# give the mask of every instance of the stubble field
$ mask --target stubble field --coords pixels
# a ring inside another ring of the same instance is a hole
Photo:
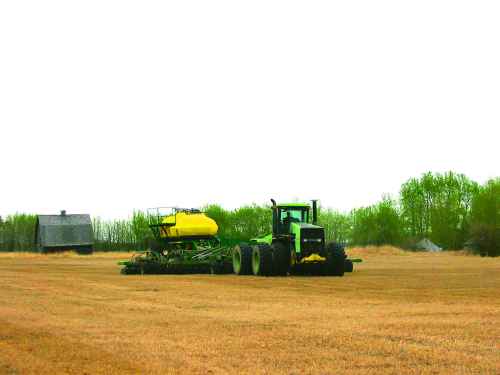
[[[216,374],[500,374],[500,259],[483,258],[463,255],[407,253],[391,248],[375,249],[351,249],[349,254],[363,257],[365,262],[344,277],[294,277],[278,278],[237,277],[232,275],[120,276],[116,260],[128,258],[130,254],[96,254],[92,256],[17,254],[0,254],[0,374],[143,374],[147,373]]]

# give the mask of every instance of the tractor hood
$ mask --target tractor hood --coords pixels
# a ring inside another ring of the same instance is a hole
[[[291,232],[294,236],[295,245],[295,249],[296,253],[300,253],[301,257],[305,257],[315,253],[318,254],[322,254],[324,249],[324,244],[325,240],[324,235],[324,228],[320,226],[306,223],[297,223],[295,222],[291,224]]]
[[[292,225],[292,232],[294,231],[295,227],[300,230],[300,229],[304,228],[311,229],[316,228],[320,229],[324,228],[320,226],[307,223],[298,223],[294,222],[290,225]]]

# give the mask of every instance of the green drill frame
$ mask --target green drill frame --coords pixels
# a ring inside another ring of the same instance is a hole
[[[165,223],[163,218],[179,212],[190,212],[197,213],[201,211],[194,209],[158,208],[148,210],[149,227],[154,237],[154,242],[149,250],[135,254],[130,260],[117,263],[123,267],[121,273],[126,274],[175,274],[198,273],[232,273],[231,254],[231,248],[221,245],[219,238],[215,236],[169,237],[161,236],[162,228],[168,228],[176,223]],[[159,214],[162,209],[171,210],[168,214]]]

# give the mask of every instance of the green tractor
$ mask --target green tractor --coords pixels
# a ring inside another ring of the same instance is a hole
[[[233,271],[238,275],[247,275],[251,274],[265,276],[295,274],[305,274],[339,276],[343,276],[345,272],[353,272],[353,260],[347,258],[343,245],[333,242],[325,243],[324,227],[317,225],[318,209],[316,200],[312,200],[312,218],[310,218],[311,205],[306,203],[276,204],[275,200],[271,198],[272,206],[272,233],[259,238],[251,239],[249,243],[243,243],[236,246],[232,252]]]

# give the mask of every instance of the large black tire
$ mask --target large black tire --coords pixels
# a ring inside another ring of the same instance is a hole
[[[272,261],[273,261],[272,254],[272,249],[269,245],[265,244],[260,244],[252,246],[252,270],[254,275],[259,276],[268,276],[272,274],[272,270],[273,266]]]
[[[346,255],[343,246],[335,242],[332,242],[326,245],[326,261],[324,265],[324,274],[331,276],[343,276],[345,271],[345,263]]]
[[[276,242],[272,244],[273,264],[273,274],[280,276],[285,276],[289,273],[290,269],[290,252],[284,244],[280,242]]]
[[[344,272],[353,272],[353,262],[351,260],[347,259],[345,259],[344,262]]]
[[[125,275],[140,274],[141,272],[140,268],[136,266],[126,265],[128,266],[123,267],[120,272]]]
[[[233,248],[232,256],[233,270],[235,274],[240,275],[248,275],[252,274],[252,248],[245,244],[240,244]]]

